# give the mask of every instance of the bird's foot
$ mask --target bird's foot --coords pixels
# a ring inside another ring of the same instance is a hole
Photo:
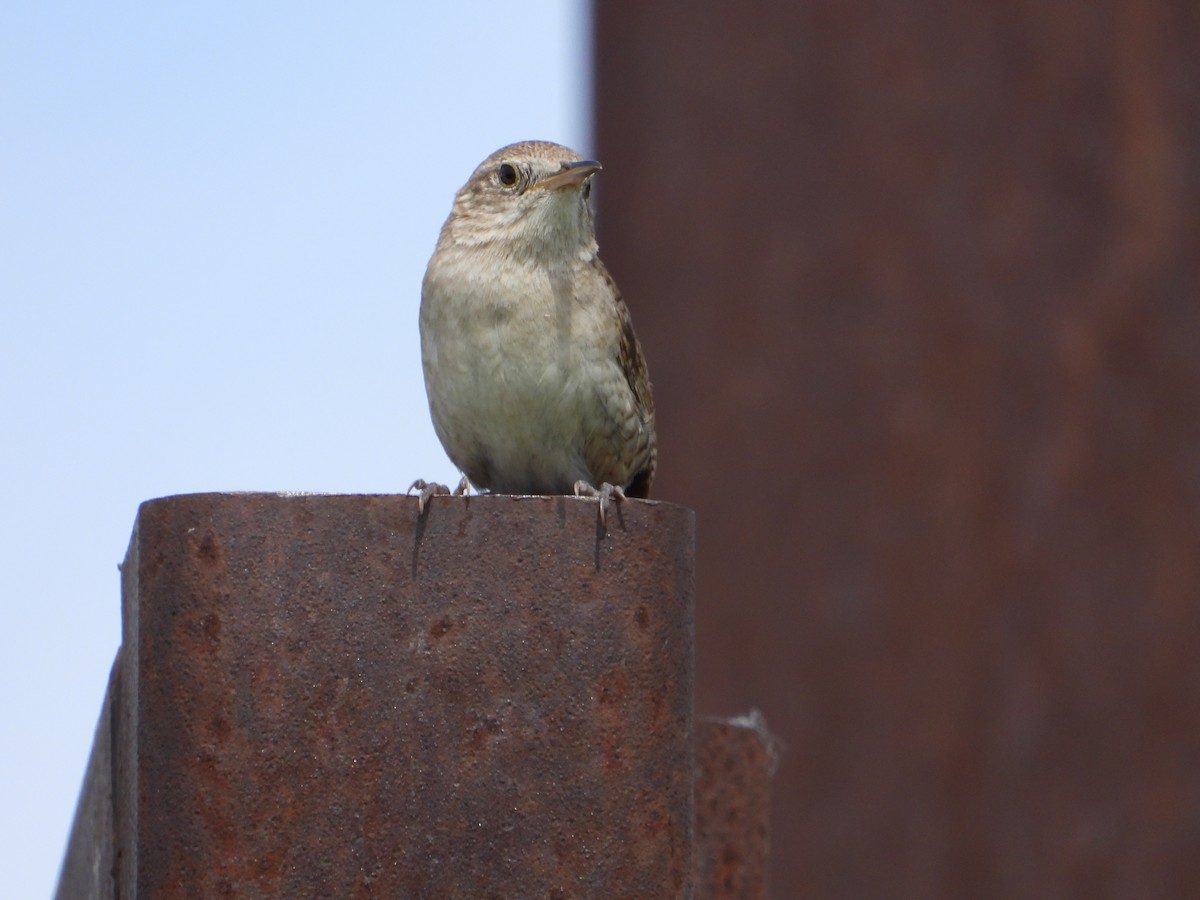
[[[466,476],[463,476],[458,485],[453,491],[446,485],[435,482],[427,482],[423,479],[418,478],[407,488],[406,495],[411,495],[414,490],[418,490],[418,502],[419,514],[423,514],[430,500],[435,496],[465,496],[470,489],[470,484]]]
[[[411,495],[414,490],[418,490],[418,505],[419,515],[423,515],[427,504],[435,495],[450,496],[451,492],[449,487],[443,484],[435,482],[428,482],[418,477],[407,489],[406,495]]]
[[[609,502],[623,503],[627,498],[624,491],[620,486],[605,482],[598,488],[583,480],[577,480],[574,485],[574,494],[578,497],[597,497],[599,501],[599,519],[601,526],[606,528],[607,513]]]
[[[454,491],[436,481],[427,481],[423,478],[418,479],[408,486],[407,496],[412,496],[413,491],[420,491],[416,496],[416,511],[423,515],[426,507],[434,497],[466,497],[470,490],[470,481],[463,475]]]

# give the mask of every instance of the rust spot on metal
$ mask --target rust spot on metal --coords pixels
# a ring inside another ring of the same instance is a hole
[[[220,549],[212,534],[206,534],[197,549],[196,554],[198,559],[203,562],[212,565],[217,565],[220,561]]]
[[[203,632],[210,642],[215,643],[219,641],[221,632],[221,623],[220,616],[216,613],[209,613],[203,617],[202,622]]]

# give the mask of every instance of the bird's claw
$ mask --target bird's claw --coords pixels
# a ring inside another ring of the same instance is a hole
[[[406,491],[406,495],[411,495],[414,490],[418,491],[418,504],[419,514],[424,514],[426,507],[433,496],[465,496],[470,489],[470,482],[464,475],[457,486],[453,491],[446,485],[435,482],[429,482],[419,478],[414,481]]]
[[[428,482],[423,479],[418,478],[407,488],[406,495],[411,495],[414,490],[418,490],[418,505],[419,515],[423,515],[427,505],[432,498],[437,495],[449,496],[451,492],[448,486],[435,482]]]
[[[623,488],[618,485],[605,482],[598,488],[583,480],[577,480],[574,485],[574,494],[578,497],[596,497],[599,501],[599,520],[602,527],[607,528],[606,522],[609,502],[624,502],[627,498]]]

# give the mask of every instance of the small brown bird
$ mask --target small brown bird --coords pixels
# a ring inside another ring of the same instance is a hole
[[[532,141],[508,145],[485,159],[458,193],[424,277],[420,315],[423,367],[433,423],[446,452],[474,486],[498,493],[599,495],[602,521],[608,500],[647,496],[656,466],[654,407],[644,358],[621,294],[598,256],[589,197],[592,177],[601,165],[553,142]],[[419,484],[423,503],[443,487]]]

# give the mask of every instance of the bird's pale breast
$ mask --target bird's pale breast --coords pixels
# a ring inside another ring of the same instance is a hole
[[[451,252],[427,273],[422,310],[422,344],[426,377],[435,427],[451,458],[477,486],[504,493],[569,493],[575,481],[628,483],[635,460],[629,458],[630,436],[641,426],[632,393],[618,363],[612,313],[585,268],[575,265],[557,270],[498,260],[485,280],[476,277],[477,266],[460,263]]]

